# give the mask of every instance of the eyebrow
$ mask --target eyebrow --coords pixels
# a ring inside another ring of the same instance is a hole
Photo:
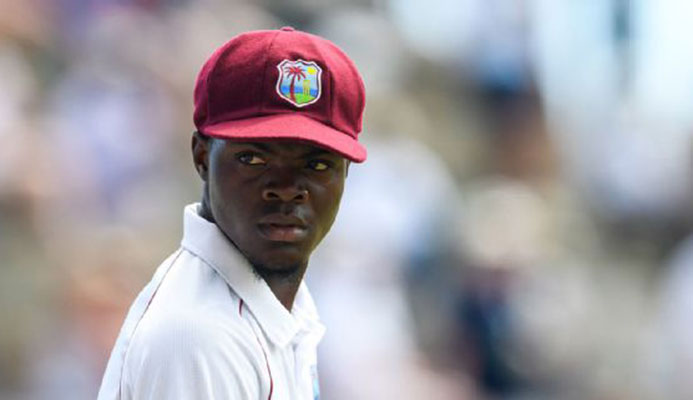
[[[325,149],[319,148],[316,147],[304,153],[297,156],[296,158],[304,159],[313,157],[318,156],[328,156],[332,155],[337,156],[334,153]],[[271,148],[268,144],[260,142],[247,142],[242,144],[254,147],[262,151],[274,155],[278,153]]]
[[[263,143],[257,142],[239,142],[239,144],[242,144],[257,148],[258,149],[268,153],[275,154],[275,152],[267,145]]]
[[[325,156],[334,155],[333,153],[324,149],[316,148],[315,148],[298,157],[299,158],[309,158],[317,156]]]

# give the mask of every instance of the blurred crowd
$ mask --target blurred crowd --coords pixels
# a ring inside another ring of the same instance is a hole
[[[321,393],[329,400],[410,399],[450,400],[539,399],[693,399],[693,382],[687,377],[693,366],[693,135],[693,4],[672,0],[589,0],[577,2],[546,0],[255,0],[0,0],[0,373],[1,399],[94,399],[110,350],[129,305],[160,262],[179,245],[183,205],[199,200],[201,186],[191,162],[192,88],[198,70],[211,51],[239,32],[290,25],[332,39],[352,57],[363,74],[368,94],[363,139],[370,154],[366,164],[351,167],[342,206],[333,230],[313,258],[307,279],[328,330],[320,349]]]

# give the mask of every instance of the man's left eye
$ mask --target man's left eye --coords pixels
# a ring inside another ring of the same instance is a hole
[[[329,162],[324,160],[310,160],[308,164],[308,168],[309,168],[316,171],[324,171],[330,168],[331,166]]]

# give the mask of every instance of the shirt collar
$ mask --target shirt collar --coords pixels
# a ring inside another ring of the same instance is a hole
[[[324,328],[318,319],[314,304],[303,281],[294,302],[293,315],[280,303],[265,281],[254,274],[251,266],[216,225],[198,216],[199,202],[185,207],[184,214],[184,233],[181,246],[206,262],[221,275],[236,294],[245,302],[247,307],[256,318],[269,340],[281,347],[287,346],[302,329],[314,330],[321,336]]]

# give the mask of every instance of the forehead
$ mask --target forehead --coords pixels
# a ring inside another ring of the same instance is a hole
[[[317,155],[338,157],[342,159],[342,156],[329,150],[306,142],[288,139],[276,140],[249,141],[243,140],[235,140],[212,138],[219,145],[230,151],[248,149],[252,149],[266,153],[276,155],[290,157],[303,157]]]

